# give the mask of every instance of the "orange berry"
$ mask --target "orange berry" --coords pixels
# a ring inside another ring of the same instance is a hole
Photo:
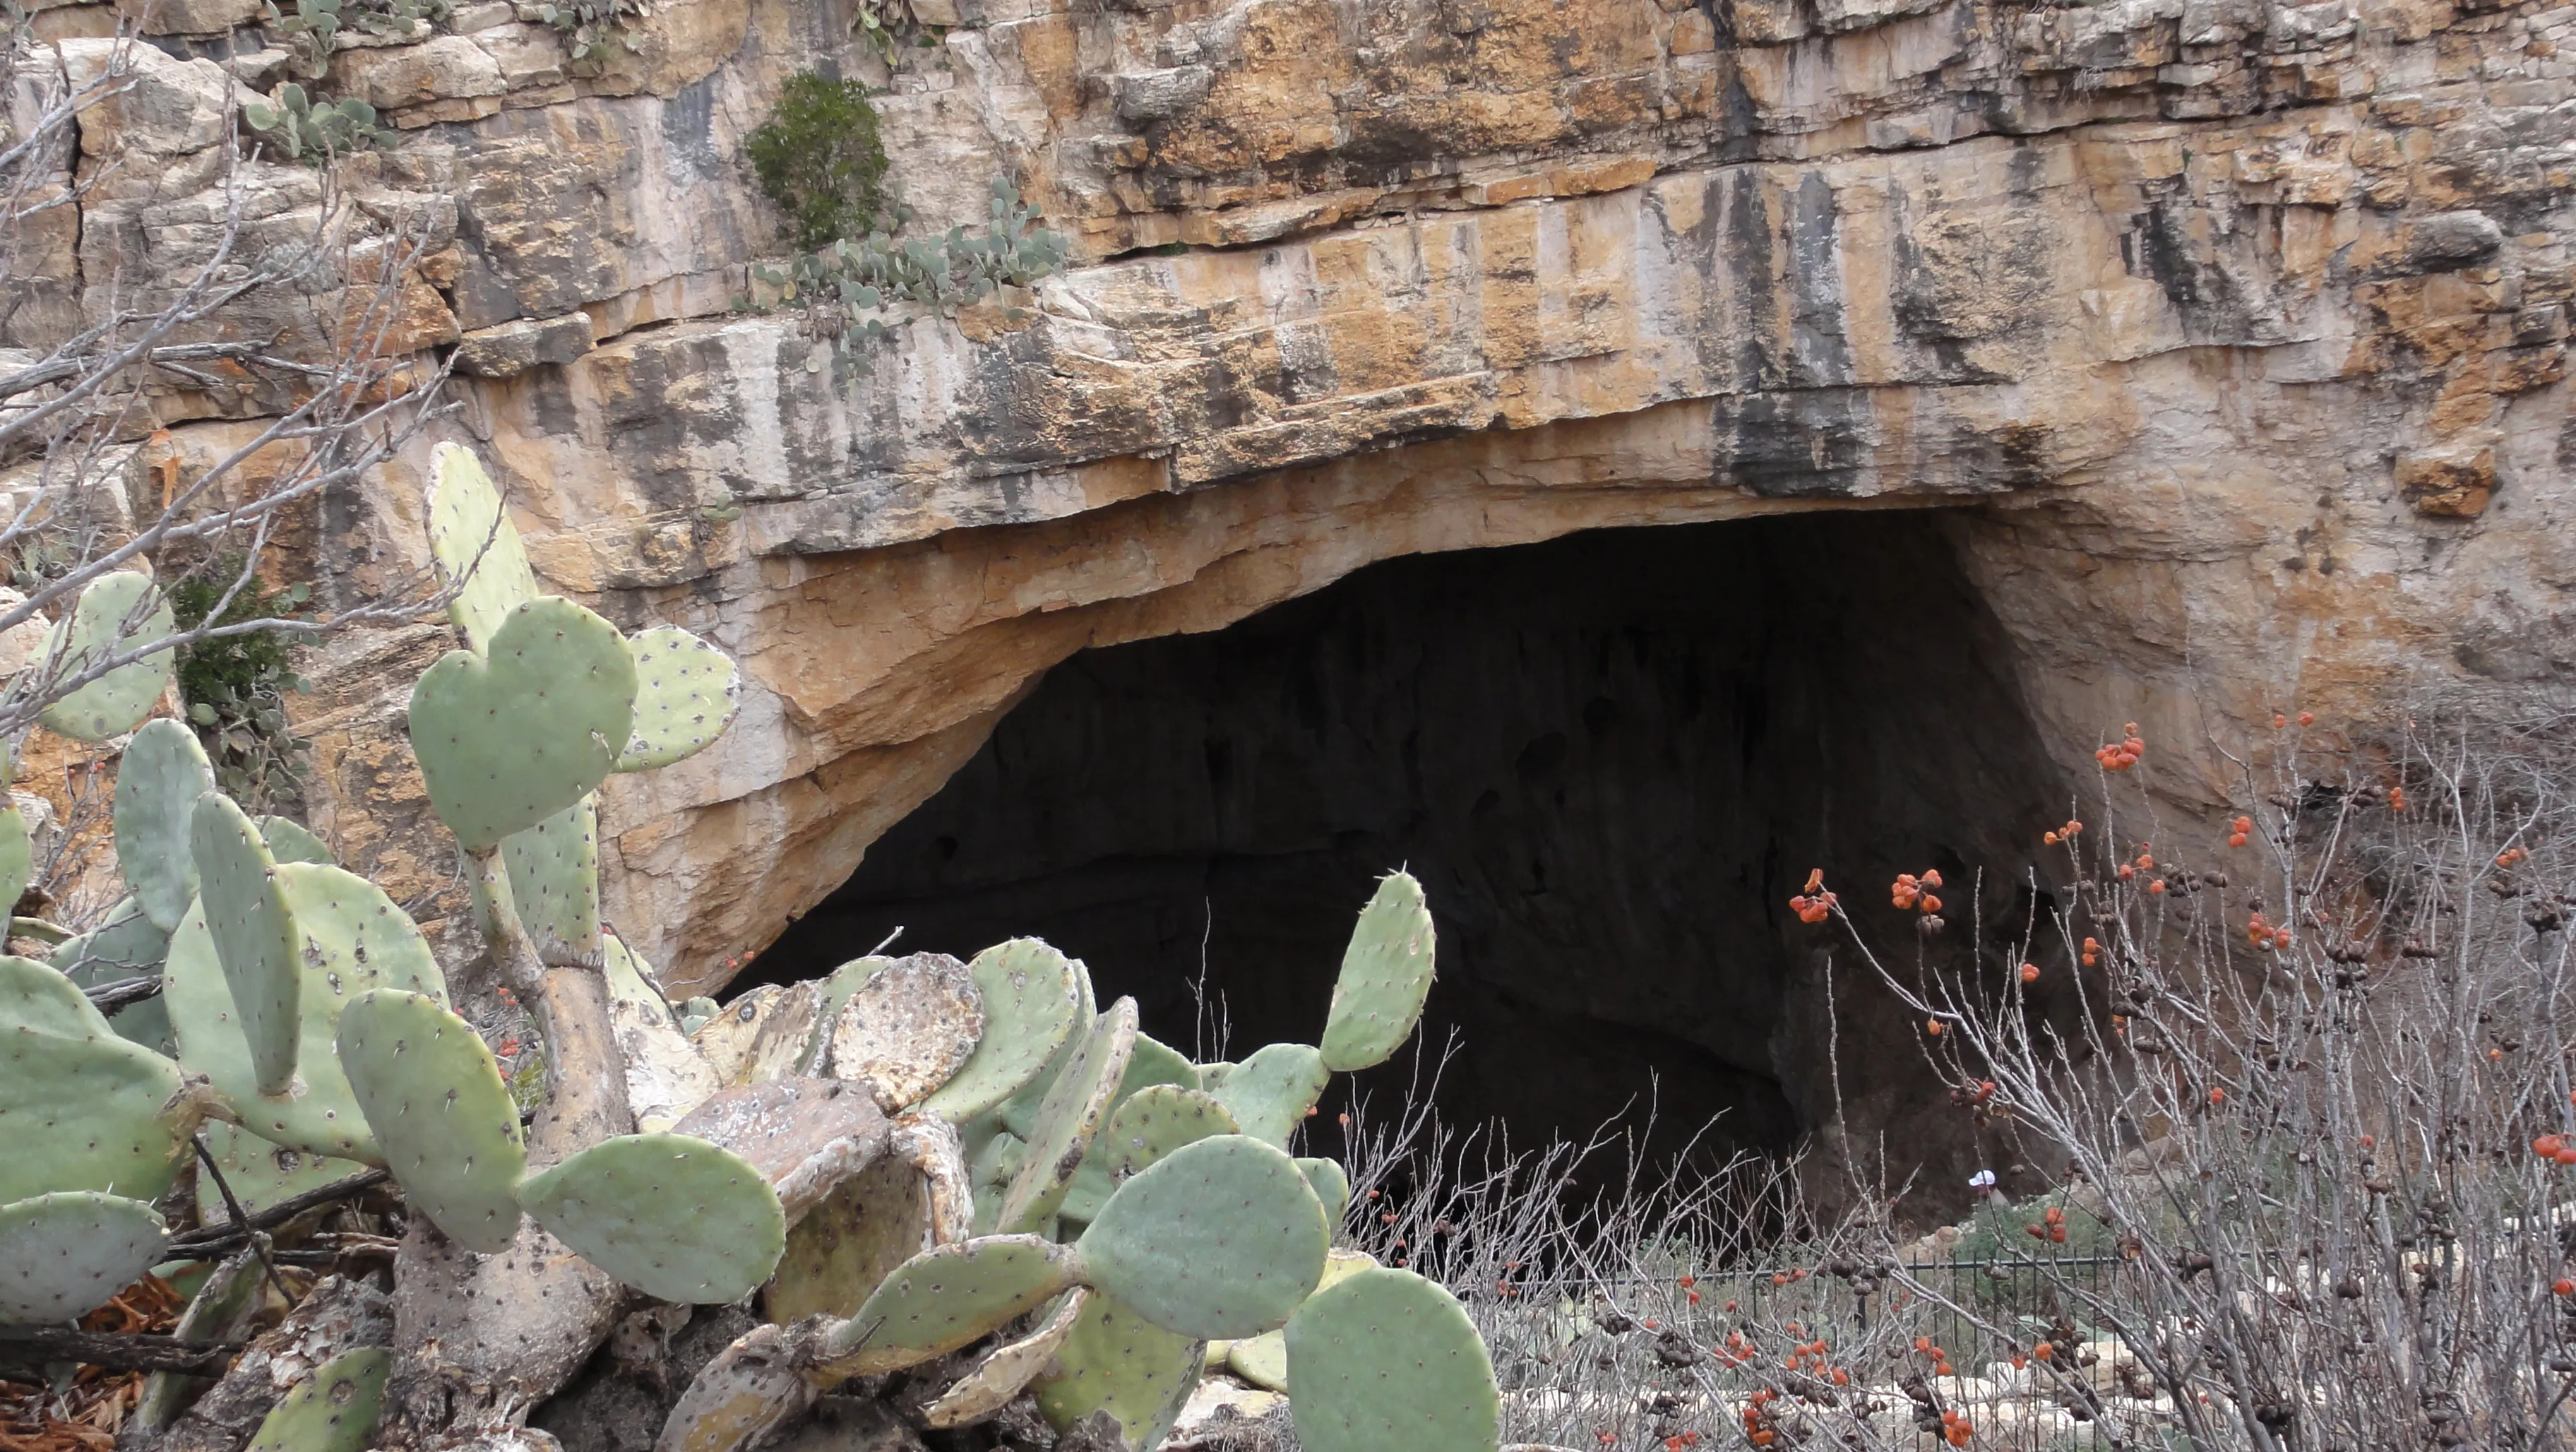
[[[2212,1088],[2209,1092],[2208,1101],[2212,1106],[2224,1104],[2226,1096],[2223,1088]]]
[[[1950,1376],[1954,1374],[1954,1368],[1950,1362],[1943,1360],[1934,1366],[1934,1375],[1939,1376]]]
[[[2054,1352],[2052,1343],[2041,1342],[2033,1350],[2032,1355],[2043,1362],[2052,1359]]]
[[[2247,834],[2240,832],[2229,835],[2228,844],[2231,848],[2241,848],[2247,845],[2249,839]]]
[[[2576,1281],[2562,1277],[2553,1283],[2552,1293],[2562,1298],[2576,1297]]]
[[[1936,1019],[1927,1019],[1926,1024],[1927,1033],[1933,1036],[1939,1036],[1944,1030],[1942,1023]]]
[[[2304,727],[2314,724],[2315,718],[2314,713],[2303,711],[2298,715],[2298,724]]]
[[[2158,879],[2150,882],[2148,890],[2151,895],[2163,895],[2166,891],[2166,884],[2164,880]]]
[[[2040,971],[2035,964],[2027,962],[2021,965],[2020,975],[2023,982],[2028,983],[2035,982],[2040,976]]]
[[[2283,728],[2288,724],[2286,716],[2276,711],[2273,718],[2273,725],[2276,730]]]
[[[1690,1275],[1683,1275],[1678,1278],[1677,1282],[1678,1286],[1684,1289],[1691,1289],[1695,1284],[1695,1278]]]
[[[1832,1382],[1838,1386],[1848,1386],[1850,1379],[1849,1372],[1845,1369],[1837,1368],[1832,1373]]]

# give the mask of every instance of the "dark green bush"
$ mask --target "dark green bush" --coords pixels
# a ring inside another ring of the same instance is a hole
[[[842,238],[859,239],[877,228],[884,201],[882,186],[888,163],[879,133],[879,122],[864,85],[854,81],[836,81],[808,71],[789,79],[773,117],[750,136],[746,152],[765,193],[789,216],[800,248],[820,248]]]
[[[292,669],[291,638],[269,630],[214,638],[180,648],[175,659],[175,680],[189,720],[205,744],[223,790],[246,802],[272,806],[295,796],[299,786],[295,757],[307,744],[293,734],[284,712],[283,693],[304,689]],[[213,613],[233,581],[241,578],[242,561],[237,556],[218,562],[215,568],[182,576],[169,590],[173,614],[181,629],[293,616],[310,596],[306,585],[274,590],[252,573],[219,614]]]

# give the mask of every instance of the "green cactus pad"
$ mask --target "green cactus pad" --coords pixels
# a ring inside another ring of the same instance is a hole
[[[1198,1086],[1198,1072],[1186,1057],[1140,1032],[1113,1103],[1113,1119],[1116,1109],[1147,1088],[1159,1086],[1194,1089]],[[1068,1221],[1089,1222],[1116,1186],[1103,1146],[1095,1139],[1069,1187],[1058,1213]]]
[[[1285,1153],[1245,1135],[1223,1135],[1181,1146],[1122,1184],[1077,1243],[1086,1280],[1171,1331],[1200,1339],[1249,1337],[1282,1325],[1320,1279],[1330,1239],[1321,1204]]]
[[[640,632],[626,641],[635,666],[637,689],[631,733],[614,766],[620,773],[670,766],[715,741],[739,709],[739,673],[733,660],[722,651],[678,627],[660,626]]]
[[[1048,1366],[1076,1326],[1091,1293],[1082,1287],[1066,1293],[1036,1328],[1024,1336],[995,1347],[981,1355],[940,1396],[923,1409],[922,1423],[933,1430],[968,1425],[994,1416]]]
[[[1074,1174],[1114,1101],[1133,1052],[1136,1035],[1136,1010],[1132,999],[1122,999],[1096,1020],[1076,1054],[1067,1060],[1037,1114],[1028,1137],[1027,1161],[1001,1201],[996,1228],[1011,1235],[1040,1228],[1058,1212]]]
[[[488,657],[471,651],[450,651],[421,675],[411,698],[410,733],[432,807],[468,851],[484,851],[573,805],[604,781],[630,728],[635,684],[633,665],[614,626],[577,604],[555,597],[540,597],[516,607],[489,640]]]
[[[97,577],[85,588],[75,606],[53,628],[42,660],[51,662],[54,680],[67,680],[139,645],[169,636],[176,627],[171,607],[148,576],[120,570]],[[60,735],[88,742],[102,742],[132,730],[150,714],[170,681],[170,651],[161,651],[116,669],[44,707],[38,719]]]
[[[1007,1235],[974,1239],[922,1252],[891,1272],[861,1307],[826,1339],[822,1352],[834,1372],[843,1375],[877,1374],[916,1365],[981,1338],[1067,1289],[1074,1281],[1065,1249],[1035,1235]]]
[[[1094,990],[1086,965],[1080,959],[1069,959],[1067,964],[1074,979],[1077,1002],[1074,1031],[1028,1084],[1005,1101],[998,1110],[1004,1128],[1025,1139],[1031,1135],[1040,1108],[1066,1063],[1080,1052],[1099,1014]]]
[[[913,1164],[888,1155],[841,1183],[789,1227],[782,1258],[763,1292],[763,1312],[770,1321],[786,1324],[817,1314],[840,1318],[854,1314],[890,1273],[921,1251],[929,1226],[930,1207],[923,1176]]]
[[[1311,1452],[1377,1452],[1400,1446],[1411,1452],[1494,1452],[1500,1437],[1500,1402],[1489,1357],[1463,1306],[1444,1288],[1408,1271],[1368,1267],[1306,1301],[1286,1328],[1286,1367],[1292,1411],[1300,1444]]]
[[[100,926],[56,946],[48,962],[83,987],[93,987],[137,977],[158,976],[166,960],[169,934],[151,922],[131,896],[113,905]]]
[[[521,540],[479,460],[464,446],[446,442],[433,450],[427,506],[429,543],[442,586],[465,581],[449,605],[449,617],[475,651],[483,651],[513,609],[536,596],[536,584]]]
[[[512,1244],[521,1213],[513,1192],[526,1168],[516,1108],[492,1055],[472,1026],[426,994],[381,987],[355,996],[341,1012],[337,1049],[349,1084],[387,1164],[411,1203],[455,1242],[477,1252],[497,1253]]]
[[[281,863],[306,863],[337,866],[335,856],[321,839],[304,826],[282,816],[262,815],[254,820],[275,861]]]
[[[1321,1047],[1325,1066],[1335,1072],[1354,1072],[1386,1061],[1415,1030],[1434,976],[1435,932],[1420,884],[1410,874],[1400,871],[1386,876],[1361,914],[1347,948],[1333,994]]]
[[[832,1077],[866,1085],[886,1112],[893,1113],[913,1105],[949,1081],[972,1054],[986,1027],[981,994],[967,965],[947,956],[923,954],[887,963],[850,994],[825,1030],[830,1036],[829,1061]]]
[[[1284,1329],[1229,1343],[1222,1359],[1227,1368],[1243,1380],[1275,1392],[1287,1392],[1287,1352]],[[1378,1264],[1373,1258],[1363,1253],[1338,1249],[1330,1252],[1317,1288],[1319,1292]],[[1211,1349],[1211,1362],[1219,1359]]]
[[[1211,1136],[1240,1133],[1231,1115],[1211,1095],[1170,1085],[1150,1085],[1118,1104],[1094,1147],[1114,1182],[1131,1177],[1183,1146]]]
[[[721,1305],[747,1296],[769,1277],[784,1250],[785,1221],[778,1197],[756,1167],[724,1148],[689,1135],[667,1132],[621,1136],[593,1146],[526,1180],[520,1190],[520,1203],[549,1232],[610,1276],[659,1300]]]
[[[596,796],[586,795],[566,809],[504,839],[500,845],[514,909],[542,961],[551,966],[599,966],[602,962]]]
[[[1088,1297],[1073,1329],[1058,1349],[1054,1367],[1031,1383],[1040,1411],[1051,1425],[1064,1430],[1104,1412],[1115,1422],[1128,1452],[1145,1452],[1162,1444],[1200,1378],[1206,1345],[1158,1328],[1133,1309],[1096,1290]]]
[[[273,858],[249,817],[228,796],[210,791],[196,799],[191,835],[205,928],[227,986],[246,1045],[256,1091],[265,1098],[286,1094],[296,1069],[299,1049],[301,973],[297,932]]]
[[[199,876],[192,849],[192,813],[198,799],[215,788],[210,763],[194,732],[179,721],[164,718],[149,723],[136,732],[119,764],[112,812],[119,869],[146,915],[165,932],[174,930],[198,892]]]
[[[273,1142],[317,1154],[387,1164],[353,1092],[336,1044],[344,1005],[370,989],[387,988],[423,994],[445,1003],[444,977],[416,925],[375,884],[337,867],[289,862],[275,868],[299,939],[296,956],[301,975],[296,1085],[287,1095],[260,1095],[231,993],[200,904],[172,938],[164,999],[169,1006],[183,1064],[206,1075],[249,1130]]]
[[[67,1321],[99,1306],[148,1272],[161,1258],[168,1239],[165,1223],[147,1202],[94,1191],[68,1191],[35,1196],[0,1206],[0,1324],[42,1325]]]
[[[380,1347],[361,1347],[343,1353],[322,1364],[289,1391],[267,1415],[248,1444],[247,1452],[364,1452],[374,1444],[373,1433],[382,1409],[385,1388],[392,1368],[392,1352]]]
[[[167,1191],[181,1163],[199,1108],[181,1093],[184,1080],[176,1064],[117,1035],[70,980],[42,963],[0,955],[0,1145],[0,1204],[54,1191],[97,1190],[149,1201]]]
[[[1083,1006],[1074,963],[1039,939],[1016,939],[989,948],[976,956],[968,968],[982,997],[986,1029],[964,1065],[920,1107],[958,1124],[994,1109],[1033,1083],[1073,1036]]]
[[[1289,1042],[1265,1046],[1233,1069],[1211,1092],[1240,1123],[1244,1134],[1283,1148],[1316,1104],[1330,1077],[1322,1054],[1314,1047]]]
[[[1295,1162],[1326,1211],[1328,1225],[1338,1227],[1347,1211],[1351,1195],[1351,1185],[1347,1173],[1339,1163],[1327,1158],[1298,1158]]]
[[[1002,1200],[1025,1164],[1028,1144],[1008,1131],[997,1129],[976,1146],[969,1163],[969,1179],[973,1201],[973,1229],[976,1234],[992,1234],[997,1224]]]
[[[33,845],[24,817],[11,798],[0,794],[0,908],[14,909],[33,878],[34,868]],[[5,752],[0,752],[0,766],[5,766]]]
[[[206,1123],[200,1135],[233,1193],[248,1212],[255,1214],[294,1196],[360,1173],[368,1167],[359,1162],[314,1154],[273,1144],[228,1123],[217,1121]],[[212,1176],[201,1173],[197,1176],[196,1201],[201,1225],[217,1226],[228,1222],[229,1211]]]

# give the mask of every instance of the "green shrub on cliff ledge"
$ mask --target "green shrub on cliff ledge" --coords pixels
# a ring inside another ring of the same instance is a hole
[[[876,228],[883,201],[882,182],[889,164],[880,138],[878,119],[864,85],[805,72],[789,79],[773,117],[750,136],[746,152],[765,193],[790,217],[799,247],[820,249],[839,239],[863,237]]]

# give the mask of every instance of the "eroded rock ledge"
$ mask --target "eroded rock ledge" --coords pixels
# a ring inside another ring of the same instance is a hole
[[[1219,626],[1389,555],[1538,540],[1580,529],[1804,510],[1952,505],[1962,560],[2013,641],[2035,721],[2073,765],[2107,725],[2134,718],[2173,748],[2165,784],[2179,806],[2217,801],[2216,749],[2277,700],[2351,711],[2426,681],[2547,678],[2569,582],[2565,357],[2576,229],[2576,14],[2546,5],[2136,0],[2073,9],[1941,0],[1406,0],[1074,5],[912,0],[942,31],[887,73],[829,0],[683,0],[659,7],[607,73],[583,77],[533,11],[483,0],[432,37],[342,51],[331,86],[385,106],[402,140],[367,162],[370,205],[428,218],[436,247],[410,294],[409,346],[461,349],[466,432],[502,473],[547,578],[627,623],[669,619],[709,634],[742,659],[754,688],[723,748],[605,802],[611,913],[674,983],[695,991],[843,879],[876,835],[936,788],[1039,672],[1082,646]],[[830,356],[789,317],[736,312],[750,261],[781,248],[738,155],[787,74],[822,63],[878,79],[896,169],[925,218],[978,216],[985,182],[1009,173],[1076,242],[1077,266],[1037,287],[1024,327],[993,310],[911,321],[860,366]],[[247,8],[200,0],[137,10],[158,36],[149,94],[83,135],[84,168],[122,148],[157,159],[97,192],[49,265],[91,306],[114,277],[182,265],[202,241],[210,118],[277,71]],[[339,645],[307,724],[320,743],[316,808],[349,857],[416,891],[447,881],[449,848],[425,830],[384,660],[438,647],[427,633]],[[415,478],[385,477],[323,529],[336,589],[362,589],[420,557]],[[181,460],[223,447],[264,401],[215,391],[167,400]],[[53,34],[96,34],[111,8],[48,10]],[[278,217],[312,204],[295,172],[268,178]]]

